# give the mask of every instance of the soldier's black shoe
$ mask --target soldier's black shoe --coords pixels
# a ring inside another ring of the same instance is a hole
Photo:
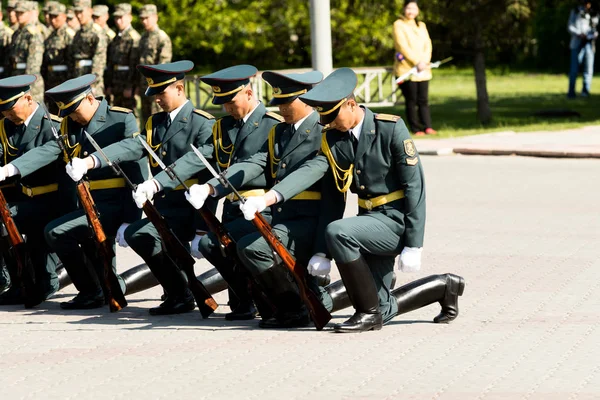
[[[231,312],[225,315],[225,319],[230,321],[239,320],[251,320],[255,318],[257,314],[257,310],[253,303],[243,303],[238,305],[238,307]]]
[[[328,275],[322,276],[316,276],[315,279],[318,286],[323,287],[324,287],[330,284],[331,282],[331,278],[329,274]]]
[[[1,282],[0,285],[0,295],[1,297],[4,293],[8,292],[11,287],[11,284],[8,282]]]
[[[382,313],[378,312],[371,314],[370,313],[356,312],[352,317],[343,323],[334,325],[334,331],[341,333],[351,333],[375,330],[380,330],[383,325]]]
[[[101,308],[105,305],[105,299],[103,295],[95,296],[78,295],[67,302],[60,302],[60,308],[67,310],[81,310]]]
[[[439,315],[434,318],[434,323],[448,323],[454,320],[458,315],[458,297],[463,295],[465,286],[465,282],[462,277],[452,274],[446,274],[440,276],[445,277],[446,283],[446,290],[443,298],[440,302],[442,309]]]
[[[0,296],[0,305],[23,305],[25,300],[23,296],[20,288],[14,287],[9,287],[9,290],[8,290]]]
[[[261,320],[258,327],[267,329],[296,328],[309,326],[311,322],[308,312],[305,310],[297,312],[286,312],[271,318]]]
[[[193,311],[196,307],[193,297],[189,289],[184,297],[176,298],[167,297],[167,299],[157,307],[149,309],[149,314],[154,316],[163,315],[167,315],[180,314]]]

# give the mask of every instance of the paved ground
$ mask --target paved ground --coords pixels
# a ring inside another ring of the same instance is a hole
[[[546,131],[523,133],[516,133],[511,131],[444,139],[418,139],[416,143],[420,154],[437,155],[460,154],[497,155],[512,155],[546,157],[577,158],[600,158],[600,126],[590,126],[582,128],[560,131]]]
[[[267,331],[256,328],[257,321],[246,323],[226,323],[222,317],[227,307],[220,308],[216,317],[202,322],[197,312],[176,317],[148,317],[147,310],[162,292],[157,288],[134,296],[126,310],[112,315],[107,310],[63,313],[57,303],[73,294],[71,288],[32,312],[9,306],[0,311],[0,398],[5,399],[289,399],[600,399],[600,249],[599,189],[600,160],[588,160],[474,156],[424,157],[428,188],[428,220],[423,270],[417,274],[399,274],[400,283],[434,273],[453,272],[464,276],[468,285],[460,302],[460,317],[449,326],[430,323],[439,310],[438,304],[397,318],[381,331],[354,335],[342,335],[308,329],[292,331]],[[129,252],[119,252],[120,265],[137,263]],[[333,315],[336,322],[348,317],[350,309]],[[223,305],[227,298],[218,295],[217,300]],[[198,272],[208,267],[200,262]]]

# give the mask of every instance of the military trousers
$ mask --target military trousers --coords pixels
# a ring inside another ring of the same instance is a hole
[[[304,218],[300,219],[281,221],[280,223],[273,225],[273,231],[287,249],[302,265],[306,266],[313,254],[315,233],[315,228],[317,224],[316,218]],[[257,278],[263,273],[269,269],[274,267],[274,252],[270,246],[259,232],[255,231],[243,237],[238,242],[238,255],[245,266],[252,275]],[[331,298],[324,289],[320,288],[317,283],[316,279],[307,273],[307,284],[312,291],[319,296],[325,307],[331,310],[332,304]]]
[[[329,251],[336,263],[348,263],[357,259],[362,255],[369,266],[374,279],[379,299],[380,308],[385,323],[397,315],[398,310],[396,301],[391,292],[391,288],[395,258],[401,251],[401,237],[393,231],[390,227],[380,220],[371,216],[365,215],[338,220],[329,224],[326,229],[326,240]]]
[[[47,224],[44,230],[44,234],[48,244],[61,260],[74,284],[80,291],[83,286],[88,291],[97,295],[102,292],[100,285],[103,280],[104,263],[102,257],[98,254],[88,222],[86,214],[83,210],[76,210],[54,220]],[[96,204],[100,217],[100,221],[107,239],[115,252],[114,240],[116,233],[124,218],[122,207],[118,203],[101,202]],[[112,268],[116,273],[116,256],[111,259]],[[125,291],[125,285],[121,278],[117,275],[120,281],[121,289]],[[74,262],[80,264],[75,266]]]
[[[27,250],[33,266],[36,280],[36,285],[40,293],[45,298],[49,297],[58,290],[59,286],[58,278],[56,274],[56,267],[58,263],[58,257],[52,251],[46,241],[44,235],[44,227],[54,217],[58,216],[58,212],[54,209],[56,194],[46,194],[33,199],[27,199],[23,201],[14,202],[10,204],[10,212],[21,235],[25,238]],[[11,274],[16,274],[16,266],[14,262],[6,260]],[[12,256],[6,255],[7,259]]]

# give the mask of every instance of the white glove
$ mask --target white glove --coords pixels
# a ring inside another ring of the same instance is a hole
[[[318,253],[313,255],[309,261],[308,266],[308,271],[311,275],[316,276],[325,276],[330,273],[331,269],[331,263],[330,259],[326,258],[324,253]]]
[[[4,181],[8,176],[7,166],[3,166],[1,167],[0,168],[0,182]]]
[[[245,203],[240,205],[240,209],[243,213],[245,219],[249,221],[255,218],[255,214],[258,212],[262,212],[267,207],[265,197],[263,196],[254,196],[246,199]]]
[[[126,248],[129,246],[125,239],[124,234],[125,231],[130,224],[128,223],[122,223],[120,227],[118,229],[116,235],[115,240],[119,246]]]
[[[143,208],[144,203],[147,201],[151,201],[153,197],[156,193],[158,189],[153,181],[154,180],[148,180],[138,185],[136,190],[133,194],[133,198],[138,208]]]
[[[86,161],[80,158],[74,157],[71,162],[66,164],[66,171],[73,181],[77,182],[77,181],[81,180],[88,170]]]
[[[210,185],[206,184],[201,185],[195,184],[188,189],[190,190],[185,192],[185,196],[187,200],[195,209],[199,209],[203,206],[205,201],[210,195]]]
[[[200,241],[204,235],[205,234],[196,234],[194,238],[191,242],[191,255],[197,259],[202,259],[205,257],[199,249],[199,245]]]
[[[420,270],[421,266],[421,261],[422,247],[420,248],[404,247],[399,257],[397,258],[396,263],[400,271],[405,272],[416,272]]]

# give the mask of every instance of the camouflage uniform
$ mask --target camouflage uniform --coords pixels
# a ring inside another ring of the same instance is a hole
[[[76,32],[78,31],[80,27],[77,19],[74,14],[73,7],[69,6],[68,8],[67,6],[67,25]]]
[[[39,3],[36,1],[31,1],[33,8],[34,12],[35,10],[37,15],[38,16],[32,17],[33,21],[31,21],[42,35],[44,41],[49,36],[52,30],[47,26],[39,21]]]
[[[89,21],[76,32],[69,53],[69,57],[72,66],[71,70],[73,78],[91,73],[96,74],[98,78],[92,87],[96,96],[104,96],[104,81],[103,77],[106,64],[107,40],[107,36],[99,25]],[[87,7],[91,7],[91,1],[87,0],[74,0],[74,11]]]
[[[95,5],[93,8],[93,17],[100,17],[108,14],[109,9],[108,6],[104,5]],[[114,39],[116,35],[115,31],[111,29],[108,25],[106,25],[102,27],[102,28],[108,38],[108,43],[109,43]]]
[[[142,34],[139,45],[140,58],[139,59],[139,64],[162,64],[171,62],[172,56],[172,45],[169,36],[157,26],[150,32],[146,31]],[[152,96],[144,96],[143,94],[147,88],[147,81],[141,74],[139,77],[139,85],[142,103],[142,111],[141,120],[145,121],[153,114],[162,111],[155,102]],[[142,7],[140,11],[140,18],[152,14],[157,14],[157,9],[155,5],[147,4]]]
[[[118,34],[108,47],[107,60],[107,69],[105,77],[106,83],[106,87],[111,89],[113,97],[112,101],[113,105],[121,106],[135,110],[137,106],[134,94],[136,85],[134,79],[139,57],[139,47],[140,35],[131,25]],[[116,16],[131,13],[131,5],[127,4],[118,4],[114,14]],[[124,95],[124,90],[131,89],[131,95],[128,99]]]
[[[44,94],[44,82],[41,73],[41,68],[44,50],[43,36],[39,31],[34,23],[30,21],[26,24],[15,31],[13,35],[8,58],[9,60],[10,76],[29,74],[34,75],[38,78],[31,87],[31,93],[34,99],[39,102],[43,102]],[[32,11],[34,7],[31,1],[24,1],[18,3],[15,10],[21,12],[25,12]]]
[[[68,58],[69,54],[69,48],[75,35],[75,31],[66,24],[53,31],[44,43],[45,49],[42,66],[42,75],[46,84],[46,88],[50,89],[68,80],[70,76],[68,68],[71,63]],[[48,13],[52,15],[65,14],[67,9],[64,5],[60,4],[52,4],[48,6]],[[55,102],[47,99],[46,103],[51,113],[56,114],[59,112]]]
[[[7,76],[8,66],[8,58],[12,36],[14,32],[2,22],[0,22],[0,78],[3,78]]]

